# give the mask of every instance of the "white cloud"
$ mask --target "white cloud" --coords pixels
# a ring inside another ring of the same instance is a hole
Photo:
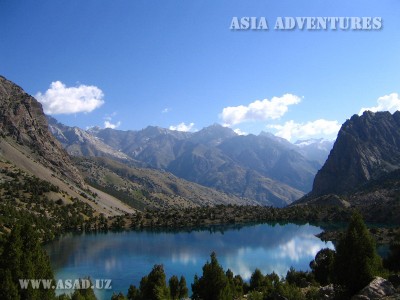
[[[378,98],[377,101],[377,106],[366,108],[362,108],[359,113],[360,116],[363,112],[368,110],[373,112],[382,111],[388,111],[392,113],[393,113],[398,110],[400,110],[400,99],[399,94],[395,93],[391,93],[393,94],[386,95]]]
[[[288,258],[292,261],[298,261],[303,258],[308,257],[315,257],[316,253],[321,250],[321,246],[311,239],[301,239],[295,238],[279,246],[280,250],[277,255],[282,258]]]
[[[195,124],[193,123],[187,124],[187,125],[183,122],[179,124],[174,126],[175,125],[172,125],[168,128],[171,130],[182,131],[187,132],[192,130]]]
[[[66,87],[66,85],[59,81],[51,82],[50,88],[43,94],[40,92],[35,95],[35,97],[43,106],[45,114],[71,114],[83,112],[88,113],[101,106],[104,102],[103,98],[104,96],[103,92],[98,87],[94,86],[80,85],[76,87]]]
[[[121,123],[119,120],[118,122],[114,124],[110,122],[112,120],[106,120],[104,123],[104,128],[109,128],[114,129],[120,126],[121,124]]]
[[[246,135],[249,134],[243,131],[239,128],[237,128],[233,130],[236,134],[241,135]]]
[[[234,107],[228,107],[224,108],[220,116],[225,123],[231,126],[237,124],[248,121],[263,121],[269,119],[277,119],[283,116],[287,111],[289,105],[297,104],[301,102],[301,98],[295,95],[290,94],[286,94],[281,97],[274,97],[270,100],[266,99],[262,100],[257,100],[253,102],[246,106],[242,105]]]
[[[332,121],[321,119],[319,119],[314,121],[310,121],[306,123],[296,123],[292,120],[288,121],[283,125],[268,125],[269,128],[273,128],[279,131],[275,134],[278,136],[286,139],[290,141],[292,138],[301,139],[313,137],[320,137],[321,135],[330,136],[336,135],[340,128],[341,127],[338,121]]]
[[[167,113],[168,113],[173,109],[166,107],[168,108],[165,108],[160,112],[164,114]]]

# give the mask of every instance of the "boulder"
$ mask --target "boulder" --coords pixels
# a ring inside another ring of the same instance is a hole
[[[324,286],[319,289],[319,295],[320,299],[328,299],[326,300],[334,299],[335,297],[335,291],[334,286],[333,284],[329,284],[331,285]]]
[[[375,277],[373,280],[356,295],[351,298],[353,300],[365,300],[382,299],[385,297],[394,295],[396,291],[391,282],[383,278],[379,277]]]

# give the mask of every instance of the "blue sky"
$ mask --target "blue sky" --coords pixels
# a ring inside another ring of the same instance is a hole
[[[375,110],[400,110],[400,0],[369,1],[295,0],[70,0],[15,1],[0,0],[0,74],[15,82],[41,101],[46,111],[65,124],[85,128],[95,125],[137,130],[152,125],[181,130],[197,130],[214,123],[224,124],[240,132],[259,134],[261,130],[270,131],[293,141],[299,138],[318,137],[333,138],[341,123],[364,108]],[[381,30],[273,30],[277,17],[329,17],[380,17],[383,24]],[[230,30],[232,17],[266,17],[270,30]]]

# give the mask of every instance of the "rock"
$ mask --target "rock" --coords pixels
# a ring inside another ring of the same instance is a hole
[[[400,168],[400,110],[392,114],[389,112],[374,112],[367,111],[361,116],[355,115],[345,122],[342,126],[339,132],[338,137],[328,158],[325,164],[317,174],[315,178],[311,194],[315,197],[328,194],[344,194],[352,191],[371,180]]]
[[[324,286],[319,289],[319,295],[320,299],[328,299],[326,300],[334,299],[335,297],[335,290],[333,284],[329,284],[331,285]]]
[[[394,275],[390,275],[388,279],[393,285],[396,289],[397,288],[400,286],[400,275],[398,274],[392,274]]]
[[[21,88],[0,75],[0,137],[11,140],[30,153],[43,165],[64,178],[67,178],[80,186],[85,186],[84,181],[79,172],[72,164],[68,155],[57,140],[53,137],[48,128],[48,123],[41,105],[36,99],[24,92]]]
[[[356,295],[351,298],[353,300],[367,300],[382,299],[386,297],[394,295],[396,291],[391,282],[383,278],[379,277],[375,277],[371,282]]]

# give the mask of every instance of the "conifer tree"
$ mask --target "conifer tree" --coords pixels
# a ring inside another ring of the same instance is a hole
[[[382,270],[382,262],[377,253],[375,243],[359,213],[354,213],[352,216],[345,235],[339,242],[336,251],[336,256],[334,266],[334,272],[338,283],[344,285],[351,294],[354,294],[365,286],[372,280],[374,276],[379,275]]]
[[[400,271],[400,234],[399,232],[396,236],[395,240],[391,243],[390,248],[390,252],[388,256],[383,260],[384,267],[391,271],[398,272]]]
[[[188,295],[188,290],[186,280],[184,276],[183,275],[180,277],[179,284],[179,299],[186,298]]]
[[[211,261],[206,263],[203,267],[203,275],[198,280],[195,276],[195,281],[192,286],[194,297],[194,299],[215,300],[232,300],[232,295],[228,280],[223,269],[218,262],[215,252],[211,253]]]
[[[127,299],[130,300],[136,300],[140,299],[139,296],[139,290],[135,287],[137,286],[131,285],[130,286],[128,290]]]
[[[38,235],[30,224],[16,225],[11,231],[5,243],[0,259],[0,283],[2,288],[0,290],[0,299],[24,299],[41,300],[54,299],[55,295],[54,290],[50,288],[46,290],[41,283],[38,289],[34,289],[30,283],[27,288],[21,289],[20,280],[34,279],[37,280],[51,280],[54,284],[54,278],[49,259],[46,252],[42,249]]]
[[[316,279],[321,285],[325,285],[331,283],[332,279],[333,268],[335,256],[336,255],[335,251],[328,248],[324,248],[319,251],[316,255],[314,260],[310,262],[310,267]]]
[[[179,299],[179,280],[177,276],[175,275],[174,275],[169,279],[169,283],[170,295],[172,300],[176,300]]]
[[[166,276],[164,270],[163,265],[155,265],[152,270],[147,276],[143,277],[140,283],[140,295],[141,299],[146,300],[170,300],[170,293],[168,288],[166,284]]]
[[[252,274],[250,280],[250,290],[258,291],[262,291],[264,284],[264,276],[261,271],[257,268],[256,268],[254,272]]]

